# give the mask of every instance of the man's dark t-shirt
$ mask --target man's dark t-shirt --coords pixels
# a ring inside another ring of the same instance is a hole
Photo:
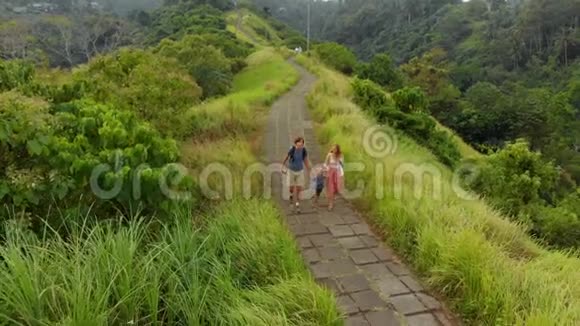
[[[299,172],[303,170],[304,168],[305,152],[306,152],[304,147],[299,149],[294,147],[292,147],[288,153],[289,157],[289,169],[295,172]]]

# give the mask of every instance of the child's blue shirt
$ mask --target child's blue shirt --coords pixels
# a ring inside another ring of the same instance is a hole
[[[323,174],[320,174],[315,177],[316,187],[318,189],[323,189],[324,187],[324,179],[325,179]]]

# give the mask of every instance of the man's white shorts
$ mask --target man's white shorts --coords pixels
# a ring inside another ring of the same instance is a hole
[[[305,181],[304,171],[296,171],[288,170],[287,175],[287,183],[289,187],[304,187]]]

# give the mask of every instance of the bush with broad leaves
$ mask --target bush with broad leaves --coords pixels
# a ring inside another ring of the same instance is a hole
[[[150,125],[137,119],[134,113],[117,109],[108,105],[98,104],[91,100],[82,100],[50,107],[44,101],[27,97],[15,92],[0,93],[0,148],[2,152],[0,159],[0,202],[43,218],[49,218],[52,203],[61,208],[94,206],[95,210],[119,209],[128,213],[139,207],[147,211],[161,211],[171,206],[172,200],[166,195],[171,190],[189,192],[194,186],[188,176],[180,180],[170,165],[178,160],[179,149],[174,140],[162,137],[158,131]]]

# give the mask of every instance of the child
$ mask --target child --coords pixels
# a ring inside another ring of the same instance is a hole
[[[324,188],[325,182],[325,171],[322,167],[318,167],[315,171],[315,175],[313,179],[313,184],[315,187],[316,192],[314,201],[314,205],[317,206],[321,194]]]

